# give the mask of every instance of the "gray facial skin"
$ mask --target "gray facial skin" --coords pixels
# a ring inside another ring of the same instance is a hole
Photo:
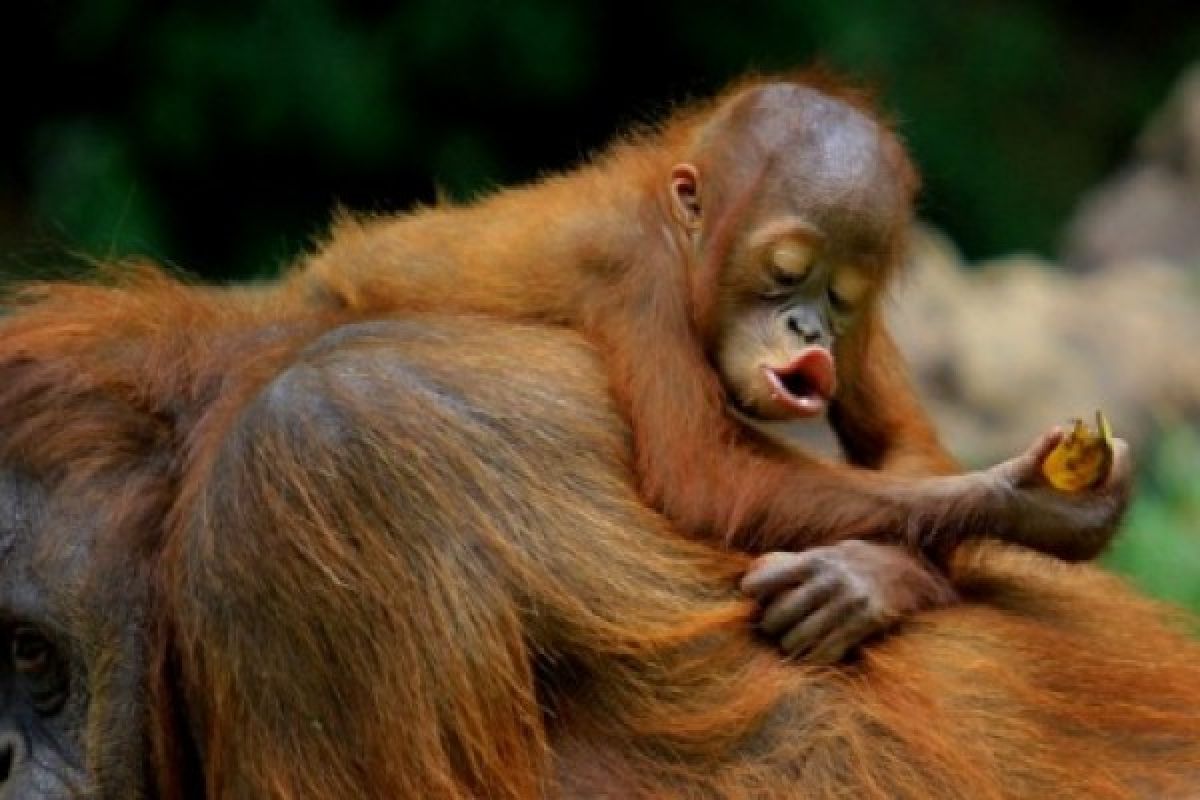
[[[54,798],[137,798],[145,795],[144,730],[145,709],[142,583],[129,561],[115,557],[100,534],[105,491],[49,492],[42,484],[16,470],[0,468],[0,800],[50,800]]]

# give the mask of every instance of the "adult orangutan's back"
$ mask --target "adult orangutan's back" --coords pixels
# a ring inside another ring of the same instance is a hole
[[[750,634],[750,606],[733,589],[744,559],[682,538],[638,501],[629,469],[629,435],[609,408],[605,382],[590,351],[569,333],[466,318],[415,317],[344,324],[274,359],[233,370],[187,467],[175,539],[166,564],[190,717],[205,720],[204,773],[211,797],[532,797],[1061,798],[1188,797],[1200,789],[1200,648],[1159,624],[1159,610],[1093,569],[1063,565],[1030,554],[992,550],[962,558],[965,605],[920,616],[846,667],[820,670],[786,663]]]
[[[353,320],[279,311],[265,297],[188,289],[151,274],[127,288],[57,287],[0,320],[0,612],[13,648],[0,720],[0,796],[59,798],[72,787],[97,798],[490,798],[1056,798],[1194,797],[1200,780],[1200,665],[1196,646],[1158,624],[1158,611],[1098,572],[995,551],[963,570],[969,604],[917,617],[850,666],[821,670],[784,663],[749,631],[750,605],[733,591],[742,559],[681,538],[637,500],[629,467],[629,436],[609,410],[605,385],[590,351],[568,333],[464,318]]]

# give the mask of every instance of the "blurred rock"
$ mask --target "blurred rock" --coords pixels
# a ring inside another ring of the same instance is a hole
[[[1088,271],[1141,257],[1156,257],[1200,271],[1200,63],[1185,73],[1163,108],[1151,119],[1136,144],[1133,162],[1084,198],[1073,221],[1067,226],[1063,258],[1069,268]]]
[[[1083,275],[1069,274],[1034,256],[1013,256],[966,270],[954,246],[942,235],[926,230],[915,238],[912,273],[898,289],[889,315],[896,338],[909,360],[922,395],[952,451],[969,464],[989,463],[1011,456],[1049,426],[1104,408],[1118,433],[1136,446],[1164,423],[1200,418],[1200,287],[1196,277],[1164,261],[1146,257],[1124,260],[1110,269]]]

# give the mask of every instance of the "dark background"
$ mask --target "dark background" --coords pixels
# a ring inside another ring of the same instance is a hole
[[[926,173],[922,214],[946,229],[972,258],[1025,249],[1053,256],[1062,225],[1082,193],[1127,157],[1133,136],[1185,65],[1200,53],[1200,14],[1192,2],[1141,2],[1106,11],[1085,3],[979,0],[917,2],[830,0],[744,0],[730,3],[527,0],[416,0],[400,3],[318,0],[153,2],[149,0],[46,1],[10,6],[0,24],[0,66],[6,75],[0,145],[0,270],[22,276],[62,261],[64,249],[104,257],[141,253],[214,279],[270,274],[319,234],[336,203],[360,209],[392,209],[434,199],[437,188],[456,198],[572,164],[629,123],[655,118],[674,101],[707,93],[747,69],[769,70],[808,64],[817,58],[878,87]]]
[[[414,0],[403,2],[308,0],[33,0],[0,8],[0,280],[69,274],[93,260],[141,254],[212,280],[270,276],[320,236],[336,204],[364,210],[399,209],[443,195],[460,198],[571,165],[627,126],[659,117],[672,103],[707,94],[748,69],[770,71],[823,62],[877,88],[926,175],[921,214],[948,232],[971,260],[1025,250],[1054,258],[1065,223],[1085,192],[1128,160],[1135,136],[1185,67],[1200,56],[1200,6],[1195,2],[1144,0],[1106,9],[1093,4],[1023,0],[740,0],[720,3],[589,0]],[[1140,450],[1141,489],[1125,530],[1108,562],[1154,594],[1200,608],[1200,428],[1188,419],[1174,423]]]

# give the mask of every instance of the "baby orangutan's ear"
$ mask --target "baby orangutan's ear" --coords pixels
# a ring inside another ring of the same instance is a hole
[[[701,209],[699,198],[699,177],[697,168],[689,163],[679,163],[672,168],[670,183],[672,210],[677,220],[689,233],[694,232],[700,227]]]

